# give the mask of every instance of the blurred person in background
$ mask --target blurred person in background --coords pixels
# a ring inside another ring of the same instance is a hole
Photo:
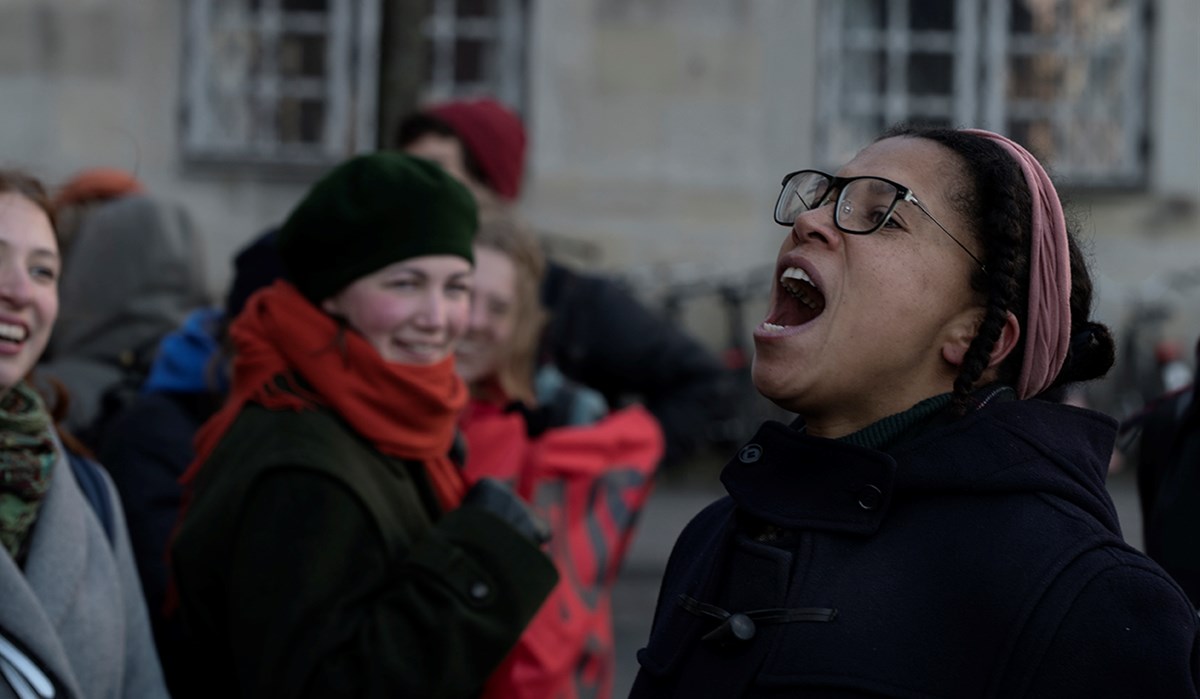
[[[99,437],[96,453],[118,487],[160,658],[168,685],[177,693],[178,626],[167,622],[163,610],[168,578],[165,551],[179,514],[182,495],[179,479],[195,457],[194,438],[201,425],[217,412],[229,391],[231,353],[228,327],[241,311],[251,294],[283,276],[273,231],[254,239],[237,253],[233,263],[233,278],[223,308],[205,307],[191,313],[180,327],[162,339],[146,379],[127,407],[109,423]]]
[[[490,679],[483,697],[498,699],[606,699],[612,696],[615,660],[610,593],[648,496],[663,447],[662,433],[654,417],[638,404],[609,412],[599,394],[564,378],[547,365],[537,372],[537,380],[557,385],[535,387],[536,350],[545,316],[537,294],[545,264],[539,243],[510,210],[485,210],[474,246],[476,278],[470,323],[456,353],[458,372],[467,382],[472,396],[460,422],[467,443],[466,480],[493,477],[509,483],[549,523],[552,533],[549,551],[560,573],[559,583],[505,662]]]
[[[127,172],[106,168],[83,170],[60,189],[53,200],[66,221],[60,294],[63,308],[53,338],[39,369],[63,383],[71,398],[66,426],[90,448],[95,449],[108,423],[128,407],[146,377],[160,341],[168,333],[174,331],[192,311],[208,305],[201,241],[185,208],[147,194],[143,185]]]
[[[82,473],[64,448],[45,403],[27,379],[47,345],[60,308],[58,285],[62,265],[51,204],[41,183],[21,173],[0,170],[0,396],[0,538],[4,551],[0,556],[0,697],[105,697],[133,699],[167,697],[115,488],[101,469],[86,463]]]
[[[564,376],[599,391],[611,407],[638,399],[657,417],[667,438],[663,466],[669,468],[686,460],[705,446],[708,426],[719,418],[728,384],[727,372],[718,357],[670,321],[647,308],[612,278],[591,274],[583,274],[549,258],[541,286],[541,302],[549,314],[540,339],[539,359],[556,367]],[[408,116],[397,126],[396,143],[404,151],[436,162],[461,181],[484,203],[514,204],[519,199],[524,175],[527,137],[522,121],[511,109],[490,98],[437,103]]]
[[[835,175],[804,169],[785,176],[774,219],[790,229],[778,252],[770,308],[755,332],[754,384],[764,396],[800,416],[791,426],[767,421],[721,472],[728,496],[705,508],[682,532],[667,564],[648,644],[641,652],[632,698],[841,696],[970,697],[1197,697],[1200,622],[1184,591],[1154,562],[1124,542],[1104,480],[1115,436],[1115,421],[1106,415],[1042,399],[1063,386],[1100,377],[1113,365],[1114,347],[1107,327],[1091,321],[1092,279],[1043,166],[1021,146],[997,134],[976,130],[898,128],[865,147]]]
[[[1123,429],[1141,429],[1138,451],[1137,484],[1146,553],[1175,578],[1188,594],[1193,604],[1200,608],[1200,473],[1200,409],[1195,398],[1195,384],[1191,383],[1168,392],[1152,401],[1141,411],[1123,424]],[[1195,348],[1196,358],[1200,361],[1200,341]]]
[[[474,200],[461,184],[427,161],[395,152],[354,157],[321,178],[286,219],[275,240],[286,277],[254,295],[233,323],[233,384],[227,403],[197,434],[197,458],[184,476],[185,500],[169,560],[185,639],[185,697],[475,697],[558,581],[553,565],[541,550],[546,528],[508,488],[489,478],[467,487],[454,454],[458,415],[468,399],[465,385],[455,373],[453,352],[466,328],[470,307],[477,212]]]

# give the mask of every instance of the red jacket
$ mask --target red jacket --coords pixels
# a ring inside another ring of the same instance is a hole
[[[506,660],[491,677],[483,694],[484,698],[525,699],[570,699],[611,696],[614,666],[611,589],[632,537],[634,526],[652,488],[654,471],[663,454],[664,444],[661,428],[651,413],[638,406],[621,409],[590,425],[549,429],[531,440],[520,412],[507,412],[495,405],[473,401],[460,420],[469,450],[464,471],[469,484],[487,475],[507,481],[550,523],[553,533],[548,552],[559,570],[561,579]]]

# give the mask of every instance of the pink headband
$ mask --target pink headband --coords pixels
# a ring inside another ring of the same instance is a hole
[[[1035,157],[1017,143],[996,133],[977,129],[966,129],[962,131],[995,141],[1011,154],[1020,166],[1033,200],[1031,235],[1030,277],[1026,328],[1021,329],[1026,334],[1023,364],[1016,388],[1019,398],[1028,398],[1039,394],[1050,386],[1062,368],[1069,348],[1071,319],[1070,310],[1070,264],[1066,224],[1059,198],[1050,178]]]

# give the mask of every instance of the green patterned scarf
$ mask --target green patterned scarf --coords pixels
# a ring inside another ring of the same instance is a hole
[[[50,418],[42,400],[32,388],[22,382],[0,397],[0,541],[20,567],[28,552],[29,535],[51,481],[52,468],[57,459],[57,451],[50,430]]]

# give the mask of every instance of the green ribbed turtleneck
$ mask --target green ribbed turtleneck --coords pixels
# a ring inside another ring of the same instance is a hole
[[[952,394],[946,393],[923,400],[905,411],[885,417],[860,430],[840,438],[838,440],[857,446],[883,451],[898,441],[905,434],[918,431],[937,414],[950,404]]]

